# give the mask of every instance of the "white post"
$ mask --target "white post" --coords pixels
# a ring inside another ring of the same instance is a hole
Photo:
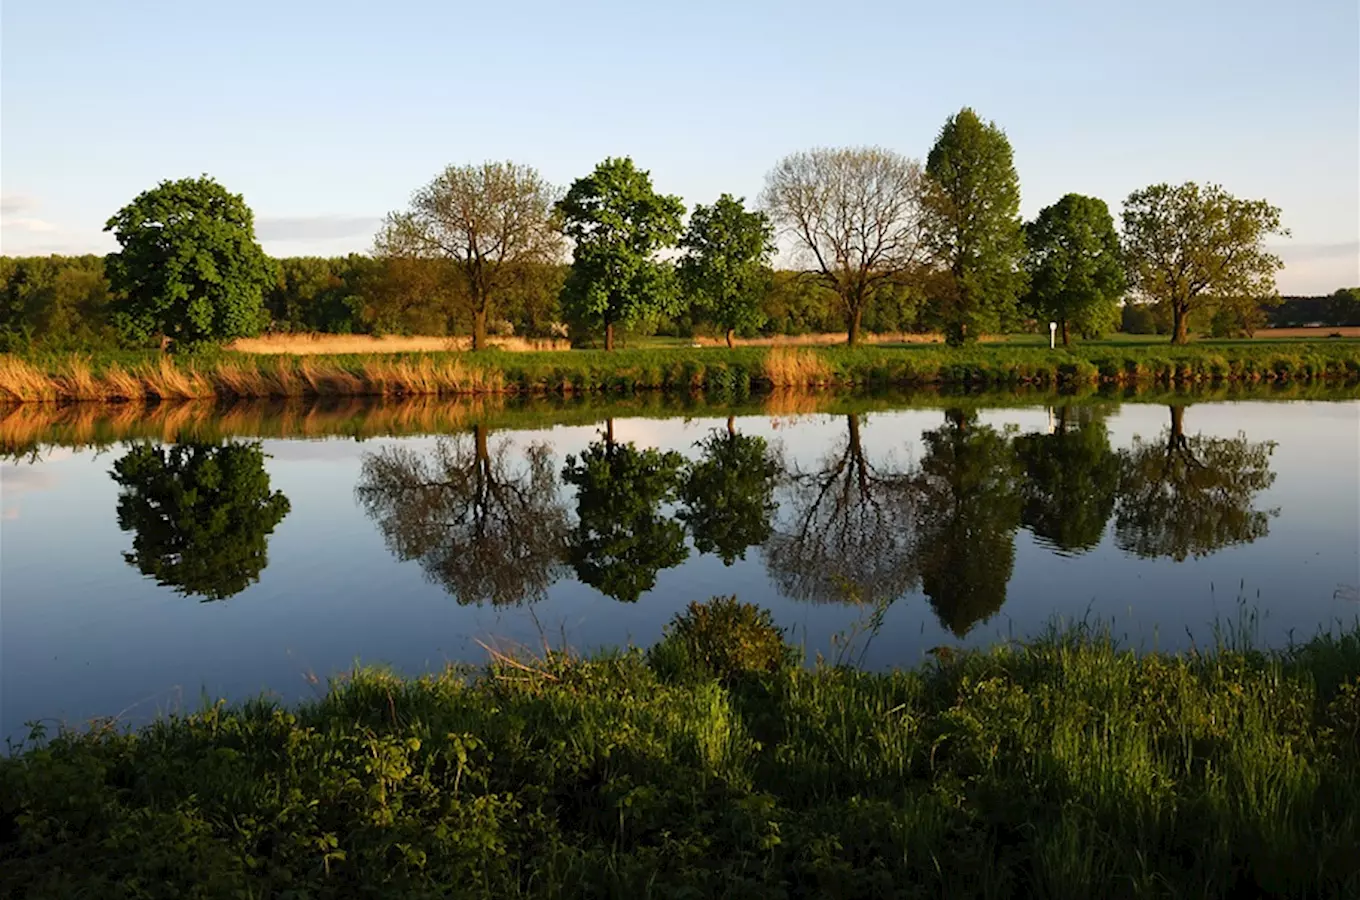
[[[1049,321],[1050,337],[1050,349],[1055,349],[1056,332],[1057,326],[1057,322]]]

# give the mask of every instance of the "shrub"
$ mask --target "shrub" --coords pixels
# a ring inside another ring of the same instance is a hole
[[[664,638],[649,652],[649,664],[661,675],[672,679],[711,678],[728,681],[746,672],[774,672],[791,662],[792,650],[784,641],[784,631],[774,625],[770,611],[752,604],[738,602],[734,596],[712,598],[706,602],[693,602],[666,627]]]

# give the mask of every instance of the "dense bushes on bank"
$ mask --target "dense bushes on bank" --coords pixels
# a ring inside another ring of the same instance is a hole
[[[303,896],[931,897],[1355,897],[1360,879],[1360,633],[1354,629],[1276,654],[1229,647],[1183,656],[1122,651],[1100,635],[1079,629],[982,653],[945,653],[918,671],[870,673],[835,667],[799,668],[760,615],[745,613],[692,607],[653,651],[492,661],[486,668],[408,680],[374,669],[337,680],[324,698],[291,711],[268,702],[215,706],[127,733],[112,726],[36,740],[0,763],[0,894],[34,897],[103,896],[175,897]]]

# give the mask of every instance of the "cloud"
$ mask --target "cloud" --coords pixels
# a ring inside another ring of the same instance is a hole
[[[37,209],[38,205],[35,199],[27,195],[10,194],[0,196],[0,227],[11,232],[46,233],[55,232],[60,229],[54,224],[31,215]]]
[[[362,236],[371,237],[382,221],[379,217],[365,216],[320,215],[315,216],[281,217],[262,217],[257,222],[257,237],[261,240],[284,242],[295,242],[342,239]]]
[[[0,216],[8,216],[17,215],[34,210],[37,205],[34,199],[26,195],[8,194],[0,196]]]
[[[1342,259],[1354,261],[1360,260],[1360,241],[1336,243],[1288,245],[1277,245],[1270,248],[1282,257],[1286,263],[1320,260]]]
[[[35,217],[18,217],[6,215],[0,221],[0,226],[7,230],[19,231],[31,233],[48,233],[60,231],[57,225]]]
[[[1330,294],[1338,288],[1360,284],[1360,242],[1287,245],[1270,247],[1285,262],[1285,268],[1277,278],[1278,288],[1283,295],[1315,295]]]

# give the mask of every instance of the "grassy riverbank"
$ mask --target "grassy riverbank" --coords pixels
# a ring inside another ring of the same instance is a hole
[[[1080,629],[985,653],[945,654],[920,671],[877,674],[825,667],[804,670],[749,610],[708,606],[689,612],[649,653],[496,661],[483,671],[407,680],[375,670],[357,671],[316,702],[291,711],[260,702],[163,721],[134,733],[65,734],[0,761],[0,892],[7,896],[300,897],[402,896],[834,897],[1356,896],[1360,891],[1360,627],[1277,654],[1230,648],[1184,656],[1132,654]]]
[[[932,345],[894,347],[696,348],[657,350],[388,354],[364,356],[272,356],[227,352],[181,357],[136,353],[77,356],[0,356],[0,399],[15,402],[328,396],[395,396],[518,393],[630,392],[643,390],[708,391],[737,397],[756,390],[837,386],[1008,385],[1183,383],[1223,381],[1340,380],[1360,378],[1360,341],[1338,341],[1198,344],[1183,347],[1109,344],[1077,347],[1067,350],[987,344],[958,349]]]

